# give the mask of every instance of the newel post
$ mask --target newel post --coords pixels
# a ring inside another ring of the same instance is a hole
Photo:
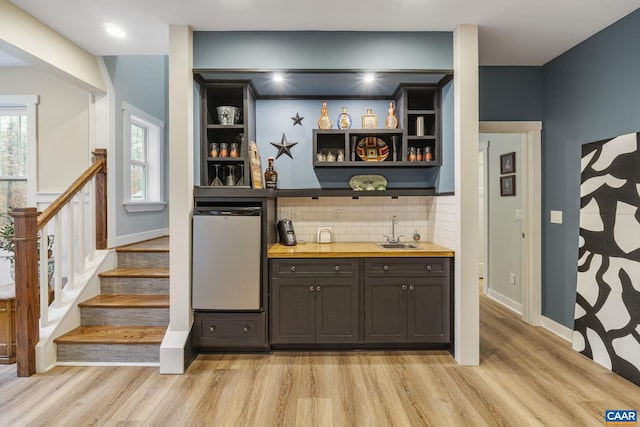
[[[14,208],[11,214],[14,220],[14,234],[16,313],[16,346],[17,376],[22,377],[30,376],[36,372],[36,358],[35,347],[39,340],[39,293],[37,219],[39,213],[36,208]]]
[[[102,162],[103,165],[101,170],[96,174],[95,181],[95,191],[96,227],[96,249],[107,249],[107,150],[103,148],[98,148],[94,150],[93,154],[95,158],[93,162]]]

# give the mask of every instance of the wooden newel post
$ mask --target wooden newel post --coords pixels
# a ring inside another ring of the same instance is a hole
[[[96,202],[95,206],[96,212],[96,249],[107,249],[107,150],[103,148],[97,148],[93,153],[95,158],[94,162],[102,162],[103,166],[101,170],[96,174],[95,185],[95,194]]]
[[[36,372],[35,347],[39,340],[39,295],[38,258],[37,218],[39,214],[36,208],[14,208],[11,214],[14,220],[15,270],[16,316],[16,346],[17,376],[22,377],[30,376]]]

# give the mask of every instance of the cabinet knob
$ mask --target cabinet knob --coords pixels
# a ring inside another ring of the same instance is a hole
[[[210,326],[209,330],[211,331],[209,332],[213,332],[211,333],[215,332],[215,328],[216,330],[215,326]]]
[[[316,289],[317,292],[320,292],[321,288],[320,286],[317,286]]]
[[[310,286],[309,289],[312,293],[314,290],[314,286]]]
[[[296,270],[295,264],[294,266],[291,266],[290,270],[293,272],[297,271]]]
[[[409,288],[410,291],[414,291],[415,290],[415,286],[414,285],[410,285]]]
[[[402,284],[404,285],[401,286],[402,290],[407,290],[407,285]]]
[[[384,265],[383,268],[384,271],[388,271],[389,270],[389,266],[388,265]]]
[[[250,329],[248,325],[245,325],[243,328],[243,332],[246,333],[248,333]]]
[[[335,271],[340,271],[341,267],[338,265],[335,266]]]
[[[432,270],[432,266],[431,265],[427,265],[426,267],[427,271],[431,271]]]

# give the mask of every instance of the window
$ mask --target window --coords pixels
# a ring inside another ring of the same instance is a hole
[[[124,129],[126,164],[128,169],[126,175],[125,191],[126,195],[124,205],[128,212],[142,212],[163,210],[165,205],[163,198],[163,137],[164,123],[144,112],[126,103],[123,103],[124,119],[123,123]]]
[[[10,207],[27,207],[27,116],[25,107],[0,107],[0,213],[7,213]]]

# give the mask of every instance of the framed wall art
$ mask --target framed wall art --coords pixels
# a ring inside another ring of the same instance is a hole
[[[515,155],[515,151],[510,153],[502,154],[500,157],[500,174],[505,174],[516,173]]]
[[[516,196],[515,179],[515,175],[510,175],[506,176],[500,178],[500,196]]]

